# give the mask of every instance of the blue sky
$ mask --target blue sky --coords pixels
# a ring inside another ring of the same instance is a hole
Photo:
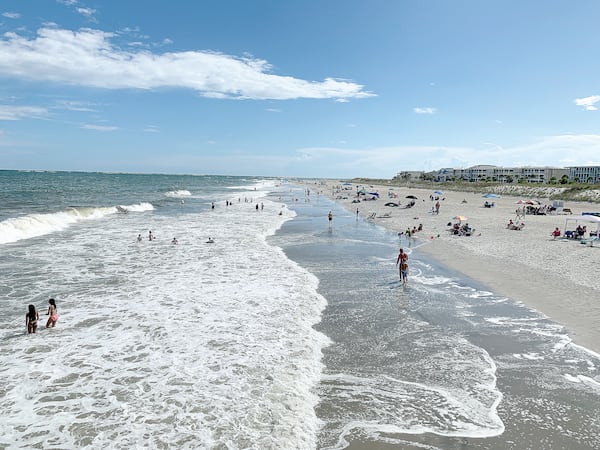
[[[600,164],[600,39],[598,28],[600,1],[436,0],[236,0],[182,1],[136,0],[3,0],[0,6],[0,168],[349,178],[354,177],[391,178],[401,170],[429,170],[478,164],[567,166]]]

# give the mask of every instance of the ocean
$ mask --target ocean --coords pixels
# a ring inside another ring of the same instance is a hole
[[[573,344],[562,327],[523,305],[497,295],[419,253],[420,241],[400,241],[398,236],[357,217],[311,189],[278,178],[0,171],[0,346],[0,448],[338,449],[455,449],[600,448],[600,356]],[[395,261],[400,244],[409,252],[410,270],[408,287],[400,286]],[[30,303],[40,312],[38,333],[27,336],[23,317]],[[55,298],[60,316],[55,328],[45,329],[48,298]],[[327,222],[327,212],[333,211],[332,227]],[[147,240],[150,229],[157,239]]]

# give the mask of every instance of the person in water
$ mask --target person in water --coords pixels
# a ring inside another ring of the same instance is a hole
[[[397,258],[396,265],[399,266],[399,276],[401,281],[405,282],[407,273],[408,273],[408,257],[407,253],[404,252],[403,248],[399,248],[399,254]],[[405,273],[403,276],[403,264],[406,265],[404,269]]]
[[[37,323],[39,319],[39,314],[36,309],[35,306],[30,304],[28,308],[28,313],[26,313],[26,327],[29,334],[36,333],[37,329]]]
[[[48,310],[46,315],[50,316],[49,317],[48,320],[46,324],[46,328],[53,327],[55,327],[57,321],[59,317],[56,304],[55,299],[52,298],[48,301],[49,305]]]

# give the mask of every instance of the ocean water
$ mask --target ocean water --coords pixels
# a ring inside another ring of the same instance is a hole
[[[209,449],[474,448],[600,448],[600,356],[574,345],[561,327],[522,305],[489,292],[419,254],[419,242],[398,242],[398,237],[341,209],[327,199],[277,179],[226,177],[0,171],[0,342],[0,448],[204,448]],[[411,264],[409,286],[400,286],[395,261],[399,244],[408,249]],[[25,335],[24,316],[29,303],[40,311],[40,327],[36,335]],[[55,329],[44,329],[48,297],[56,297],[60,318]],[[327,223],[327,211],[335,213],[331,230]],[[158,239],[146,240],[150,229]]]

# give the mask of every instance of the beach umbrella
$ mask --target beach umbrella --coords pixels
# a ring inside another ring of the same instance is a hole
[[[457,215],[452,218],[453,220],[464,221],[462,220],[467,220],[467,217],[461,215]]]
[[[434,194],[440,195],[444,195],[445,194],[441,191],[437,190],[433,192],[435,193]]]
[[[484,198],[498,198],[501,196],[492,193],[488,193],[481,196]]]
[[[413,195],[408,195],[404,198],[413,199],[417,199],[417,197]]]
[[[397,203],[393,202],[392,202],[385,203],[385,206],[392,207],[397,207],[400,205]]]

